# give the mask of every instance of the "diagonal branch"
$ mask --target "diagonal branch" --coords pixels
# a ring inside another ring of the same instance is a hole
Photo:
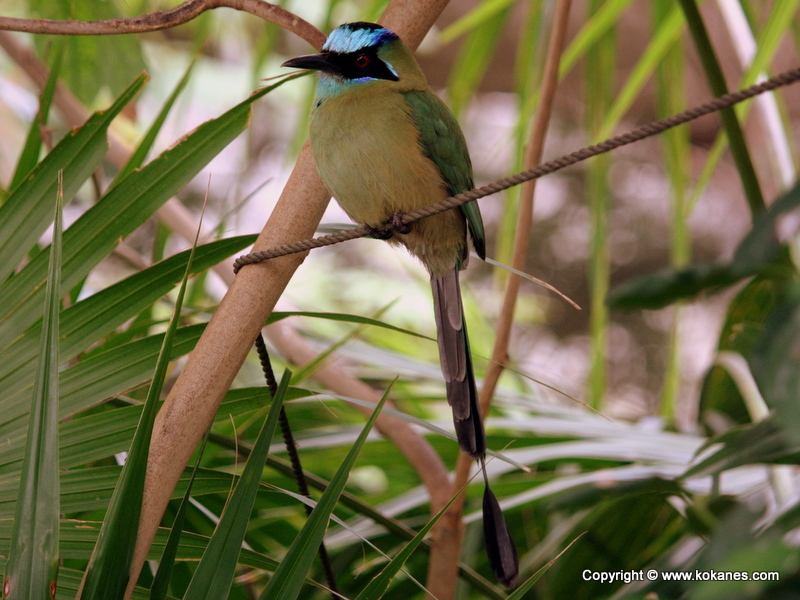
[[[382,414],[376,424],[377,429],[395,444],[416,470],[429,493],[432,512],[436,512],[450,500],[448,472],[442,460],[427,441],[404,421]],[[334,364],[329,364],[314,376],[328,388],[339,394],[377,403],[380,397],[372,388],[351,376]],[[266,328],[266,333],[281,353],[295,364],[302,364],[314,359],[316,354],[306,342],[290,327],[283,321]],[[0,45],[40,88],[44,85],[48,77],[47,68],[32,51],[15,37],[4,31],[0,31]],[[196,220],[177,199],[172,198],[158,210],[157,215],[174,233],[192,240],[197,229]],[[59,83],[54,102],[69,125],[78,126],[85,122],[90,114],[66,87]],[[109,130],[109,161],[121,168],[128,160],[131,150],[114,134],[113,130]],[[214,268],[227,285],[231,285],[233,281],[233,272],[226,261]],[[425,29],[409,29],[406,38],[418,43],[424,35]]]
[[[173,489],[199,440],[212,420],[224,395],[242,364],[259,331],[297,268],[305,257],[305,253],[281,258],[243,270],[235,279],[212,318],[165,402],[155,424],[151,446],[142,512],[127,597],[131,594]],[[316,172],[310,149],[306,143],[275,208],[254,246],[256,251],[312,236],[331,197]],[[393,0],[381,21],[396,32],[413,48],[417,46],[446,4],[446,0]]]

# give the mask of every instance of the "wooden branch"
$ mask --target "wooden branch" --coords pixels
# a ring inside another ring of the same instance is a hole
[[[126,598],[131,594],[173,489],[197,444],[213,418],[222,399],[262,326],[294,272],[305,256],[301,254],[277,259],[242,269],[217,309],[160,411],[154,428],[139,531]],[[254,246],[255,251],[312,236],[330,198],[316,171],[310,149],[307,144],[301,152],[295,167],[273,212]],[[445,5],[447,1],[394,0],[403,10],[389,8],[385,23],[415,48]]]
[[[396,445],[417,472],[429,493],[432,513],[438,512],[450,499],[449,475],[446,466],[427,440],[413,429],[405,421],[382,414],[376,423],[376,428]],[[380,394],[333,364],[327,366],[316,373],[315,378],[335,393],[376,403],[380,400]],[[265,333],[282,355],[296,364],[302,364],[316,358],[316,353],[284,320],[267,328]],[[15,37],[4,31],[0,31],[0,45],[40,88],[44,87],[48,77],[47,68],[32,51]],[[191,242],[198,227],[195,217],[174,197],[157,210],[157,217],[178,235]],[[76,127],[82,125],[91,115],[76,97],[59,81],[54,102],[68,125]],[[132,150],[116,136],[113,130],[109,130],[109,161],[121,168],[128,160]],[[229,260],[213,267],[218,275],[230,286],[234,279],[231,261]],[[411,33],[418,40],[421,32]]]
[[[24,19],[0,17],[0,30],[18,31],[39,34],[64,35],[111,35],[150,32],[173,27],[190,21],[206,11],[221,7],[226,7],[250,13],[277,24],[305,40],[315,48],[320,49],[326,37],[319,29],[292,13],[280,7],[261,0],[188,0],[182,4],[172,9],[129,18],[122,18],[88,22],[72,20]]]

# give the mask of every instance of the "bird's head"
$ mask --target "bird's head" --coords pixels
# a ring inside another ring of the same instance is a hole
[[[296,57],[283,63],[284,67],[317,70],[320,76],[317,94],[319,98],[332,97],[369,83],[386,82],[398,82],[408,74],[411,79],[421,75],[413,58],[395,33],[377,24],[364,22],[342,24],[331,32],[322,48],[322,53]]]

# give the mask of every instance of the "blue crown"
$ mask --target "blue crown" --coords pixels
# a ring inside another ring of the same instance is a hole
[[[345,54],[359,51],[365,48],[381,45],[384,41],[398,39],[395,33],[377,24],[364,22],[342,24],[331,32],[322,48],[325,51]]]

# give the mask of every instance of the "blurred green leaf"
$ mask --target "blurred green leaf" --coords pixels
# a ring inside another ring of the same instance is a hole
[[[758,600],[791,598],[796,594],[798,565],[800,561],[800,553],[780,532],[767,530],[761,534],[757,533],[761,516],[742,503],[724,514],[710,539],[691,566],[693,569],[726,573],[748,573],[748,580],[697,581],[689,585],[688,593],[683,593],[680,597],[692,600]],[[755,580],[751,575],[756,572],[777,573],[776,579]]]
[[[611,166],[612,156],[602,155],[587,163],[586,184],[586,199],[588,206],[589,247],[588,276],[590,302],[589,307],[590,365],[587,385],[589,394],[586,402],[594,409],[599,409],[605,401],[608,373],[607,353],[609,314],[605,301],[610,284],[611,262],[609,221],[612,193],[607,174]],[[585,128],[588,138],[599,142],[603,126],[614,100],[618,75],[617,65],[618,51],[616,27],[612,27],[598,38],[585,57],[584,82],[586,90]],[[604,0],[591,0],[586,7],[592,21],[603,13],[608,2]]]
[[[794,271],[782,246],[775,235],[778,218],[800,206],[800,185],[797,185],[756,219],[751,229],[740,243],[730,263],[702,263],[682,269],[669,269],[641,277],[617,287],[607,296],[607,303],[614,308],[636,308],[655,309],[664,307],[680,299],[692,298],[706,289],[729,286],[744,278],[761,273],[780,279],[790,276]]]
[[[681,269],[664,269],[638,278],[632,281],[619,285],[608,294],[607,302],[612,308],[627,309],[646,309],[655,310],[669,305],[679,300],[692,298],[710,288],[719,288],[733,285],[739,279],[728,264],[700,263]],[[745,277],[753,273],[740,275]]]
[[[139,44],[139,37],[134,35],[114,35],[112,36],[68,36],[64,52],[65,56],[61,75],[75,95],[86,105],[93,105],[98,92],[106,86],[112,95],[118,95],[131,78],[146,68]],[[114,2],[74,2],[70,0],[31,0],[29,4],[31,12],[38,17],[61,20],[70,19],[85,21],[103,20],[121,17]],[[42,45],[44,39],[36,40]]]
[[[504,7],[483,19],[479,25],[470,31],[459,52],[457,60],[448,80],[448,104],[455,115],[460,115],[474,95],[485,74],[492,59],[510,11],[510,7]]]
[[[780,46],[788,27],[795,15],[797,0],[790,0],[775,3],[768,15],[761,31],[757,33],[756,52],[749,64],[746,71],[739,82],[739,87],[745,87],[756,83],[758,77],[767,72]],[[691,204],[694,204],[705,191],[727,147],[727,137],[723,131],[717,137],[697,180]],[[740,120],[746,121],[753,103],[745,102],[736,105],[734,109]],[[770,151],[769,146],[777,146],[783,142],[768,134],[765,145],[759,148],[760,151]],[[780,98],[779,94],[775,96],[776,100]],[[788,123],[783,126],[788,130]],[[746,4],[741,8],[746,8]]]
[[[634,0],[607,0],[582,26],[580,30],[567,46],[562,56],[559,67],[559,76],[562,80],[579,60],[592,51],[595,44],[615,26],[624,14],[626,9],[632,4]]]
[[[672,10],[660,20],[645,50],[634,67],[621,90],[617,94],[605,117],[602,127],[595,137],[598,142],[612,136],[619,123],[631,107],[633,103],[640,95],[644,86],[650,81],[657,66],[664,62],[666,55],[679,39],[684,27],[684,21],[677,6],[673,6]]]
[[[728,107],[719,111],[730,145],[731,151],[754,220],[766,207],[758,180],[738,118],[733,108]],[[696,0],[679,0],[690,32],[705,72],[706,78],[713,94],[718,97],[729,93],[719,61],[709,38],[706,27],[697,7]]]
[[[790,446],[800,446],[800,412],[797,407],[800,396],[800,284],[795,279],[782,299],[773,309],[766,320],[763,332],[750,360],[754,376],[766,403],[774,412],[775,420]]]
[[[756,277],[744,287],[728,305],[726,319],[719,337],[717,352],[732,351],[746,358],[750,357],[762,334],[765,321],[785,287],[785,282],[772,279],[766,276],[761,275]],[[752,421],[736,384],[732,380],[727,370],[720,366],[713,366],[705,376],[700,397],[700,410],[702,414],[712,411],[724,415],[735,423],[744,424]]]
[[[587,580],[582,576],[586,569],[596,572],[629,572],[641,570],[654,558],[678,540],[681,534],[679,524],[681,517],[667,501],[669,495],[658,493],[643,493],[635,496],[616,496],[593,507],[585,518],[573,529],[571,537],[584,533],[548,571],[547,592],[549,598],[599,598],[611,596],[622,584],[622,580],[612,583]]]
[[[789,445],[782,432],[782,428],[772,416],[756,424],[736,427],[722,434],[710,438],[697,453],[721,443],[721,448],[690,468],[683,474],[681,478],[700,477],[717,473],[743,465],[765,463],[790,464],[800,464],[800,444]]]
[[[580,535],[574,539],[562,550],[554,557],[539,569],[525,581],[517,586],[517,587],[505,600],[523,600],[525,593],[532,588],[535,583],[550,569],[561,556],[571,548],[580,537]]]
[[[440,33],[441,41],[446,44],[451,42],[463,35],[479,27],[489,19],[493,17],[513,4],[515,0],[487,0],[480,3],[471,11],[451,24]]]

